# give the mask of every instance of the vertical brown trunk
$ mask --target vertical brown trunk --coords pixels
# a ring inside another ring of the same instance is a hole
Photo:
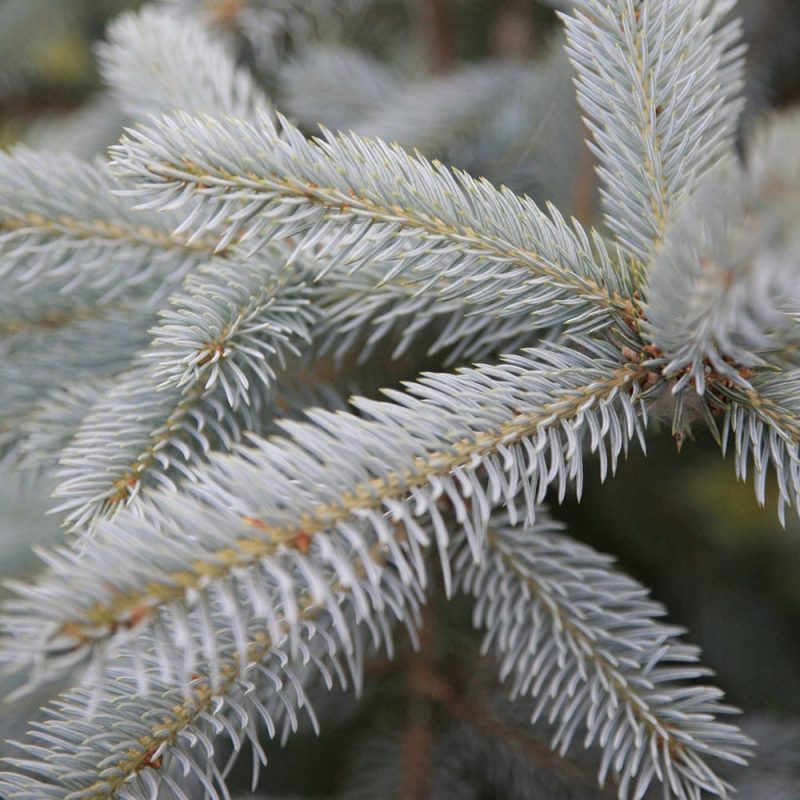
[[[447,0],[409,0],[410,11],[417,34],[424,44],[430,71],[437,74],[444,73],[451,69],[455,61],[455,55],[454,28],[450,11]]]

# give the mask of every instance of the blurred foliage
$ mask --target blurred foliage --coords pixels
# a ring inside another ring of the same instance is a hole
[[[37,114],[47,111],[76,108],[100,85],[91,49],[92,43],[103,35],[106,21],[124,9],[140,6],[140,0],[13,0],[4,0],[0,5],[0,144],[7,144],[21,135],[25,124]]]

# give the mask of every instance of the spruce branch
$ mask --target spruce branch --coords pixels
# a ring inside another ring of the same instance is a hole
[[[288,116],[309,130],[317,130],[319,125],[334,130],[346,130],[358,127],[357,122],[396,94],[399,88],[393,72],[378,60],[352,48],[321,43],[316,43],[293,57],[280,70],[280,79],[282,102]]]
[[[65,448],[73,438],[87,414],[87,410],[97,401],[97,397],[106,394],[113,386],[113,378],[103,375],[85,375],[81,380],[50,390],[46,396],[33,405],[23,419],[18,420],[19,440],[15,457],[20,468],[37,471],[53,469]]]
[[[150,313],[116,310],[112,315],[106,306],[97,318],[65,320],[59,326],[37,325],[14,333],[0,342],[0,351],[3,357],[3,380],[0,384],[0,453],[6,466],[16,462],[32,446],[30,425],[47,406],[52,395],[60,390],[69,390],[82,382],[111,377],[125,370],[136,352],[146,344],[145,330],[154,318]]]
[[[387,73],[356,76],[321,109],[340,126],[399,140],[394,146],[353,133],[310,138],[272,111],[268,99],[225,42],[194,18],[154,8],[120,18],[100,52],[115,97],[133,116],[169,112],[127,132],[108,165],[17,150],[0,160],[0,456],[43,465],[63,446],[60,495],[77,542],[40,553],[47,566],[35,581],[17,581],[3,611],[0,660],[35,687],[81,670],[82,685],[51,706],[0,780],[0,794],[16,798],[225,798],[227,770],[249,741],[256,781],[266,739],[295,732],[315,686],[361,685],[365,653],[391,646],[399,622],[415,644],[436,558],[448,599],[455,587],[475,596],[474,619],[511,686],[513,702],[555,726],[553,745],[562,754],[578,737],[601,752],[600,774],[624,800],[641,800],[660,783],[664,796],[684,800],[729,796],[717,760],[743,763],[750,742],[718,717],[731,711],[701,679],[708,673],[640,585],[615,571],[608,559],[565,537],[540,508],[546,496],[581,490],[586,456],[593,453],[605,480],[660,402],[672,402],[676,430],[699,411],[764,502],[769,470],[776,471],[780,509],[800,505],[800,372],[797,367],[797,118],[763,132],[740,170],[729,157],[743,69],[737,22],[727,22],[731,0],[579,0],[566,24],[579,97],[591,131],[612,242],[547,206],[401,148],[419,145],[476,174],[532,178],[540,189],[570,158],[554,146],[551,165],[514,172],[513,160],[545,150],[573,124],[559,93],[565,74],[555,56],[537,70],[486,65],[404,89]],[[285,362],[304,353],[369,356],[389,333],[407,354],[423,335],[451,364],[513,350],[495,363],[424,375],[382,400],[355,398],[351,413],[305,409],[302,422],[287,411],[306,402]],[[320,15],[344,15],[338,2],[236,2],[208,4],[207,19],[254,43],[260,30],[273,54],[250,53],[269,73],[278,71],[285,43],[303,47]],[[441,757],[438,730],[412,721],[407,742],[426,756],[427,774],[406,772],[409,791],[467,791],[464,760]],[[428,671],[430,652],[413,659],[411,681],[444,713],[469,726],[480,714]],[[293,76],[330,86],[324,56],[284,68],[284,87],[297,92]],[[310,97],[286,102],[311,120]],[[214,756],[220,742],[234,751],[226,764]],[[509,733],[484,718],[483,734]],[[346,69],[366,69],[351,52]]]
[[[152,330],[153,342],[138,361],[90,411],[72,443],[65,449],[55,496],[64,498],[57,510],[67,512],[65,523],[75,531],[90,531],[98,519],[114,514],[124,505],[137,501],[141,492],[161,484],[174,489],[177,476],[193,478],[190,467],[216,446],[229,451],[245,430],[258,433],[264,426],[263,416],[276,375],[291,354],[299,354],[299,345],[310,342],[314,313],[310,307],[302,271],[280,266],[280,252],[263,252],[263,263],[214,265],[191,276],[185,287],[171,298],[172,308],[162,312],[160,324]],[[118,441],[116,448],[97,450],[96,441]]]
[[[294,340],[309,341],[316,312],[311,308],[303,272],[298,269],[284,269],[280,263],[282,254],[274,251],[262,254],[263,265],[243,264],[215,266],[199,270],[170,302],[172,308],[162,311],[160,323],[153,331],[153,349],[144,356],[156,363],[155,375],[162,379],[159,390],[169,386],[183,387],[202,382],[207,390],[219,380],[231,408],[250,403],[250,383],[245,373],[251,373],[265,389],[275,378],[275,370],[284,367],[287,353],[299,354]]]
[[[498,110],[506,93],[516,93],[525,82],[533,83],[536,70],[529,65],[502,61],[461,68],[454,72],[414,83],[384,100],[384,104],[348,126],[363,136],[414,148],[431,156],[446,157],[452,150],[465,142],[475,142],[479,137],[479,131]],[[535,137],[535,131],[528,131],[528,136]],[[463,169],[468,165],[458,164]]]
[[[665,357],[664,375],[677,377],[676,392],[692,381],[699,395],[705,392],[708,374],[715,374],[746,389],[749,385],[746,374],[754,368],[774,364],[791,367],[797,364],[800,284],[796,265],[800,250],[796,221],[800,206],[800,158],[796,156],[800,135],[800,117],[782,118],[760,132],[753,144],[746,171],[729,162],[720,165],[700,188],[694,200],[687,204],[669,232],[648,280],[646,310],[648,333]]]
[[[144,213],[132,211],[128,202],[113,193],[122,187],[102,164],[81,160],[65,154],[39,154],[19,146],[10,153],[0,153],[0,317],[19,317],[23,311],[42,317],[55,306],[55,314],[65,309],[88,308],[120,301],[144,301],[155,309],[191,269],[210,258],[215,247],[202,238],[189,242],[187,237],[173,234],[179,219],[167,213]]]
[[[775,469],[779,493],[778,512],[783,523],[787,506],[799,508],[797,463],[800,432],[794,396],[798,345],[797,316],[798,284],[796,262],[800,247],[795,221],[799,204],[800,164],[791,145],[798,141],[798,118],[789,116],[763,128],[753,142],[745,170],[729,162],[720,165],[679,215],[657,258],[646,289],[646,336],[653,340],[663,374],[672,379],[677,404],[689,404],[691,388],[716,434],[715,416],[724,415],[720,439],[724,451],[733,438],[737,475],[744,480],[752,460],[757,500],[763,505],[770,466]]]
[[[580,735],[586,748],[597,743],[603,750],[600,772],[601,785],[610,774],[617,780],[619,798],[642,798],[654,780],[664,784],[675,798],[699,798],[705,793],[726,798],[730,787],[706,763],[709,757],[743,763],[750,743],[734,726],[716,721],[715,717],[733,710],[719,703],[720,691],[691,683],[709,672],[696,664],[697,650],[676,640],[679,629],[657,621],[665,612],[638,583],[611,569],[610,560],[560,534],[560,527],[540,513],[533,528],[511,527],[501,514],[489,522],[485,557],[476,563],[466,545],[455,557],[454,568],[463,589],[475,597],[474,619],[477,626],[487,629],[483,650],[495,652],[500,661],[500,677],[510,680],[512,698],[533,697],[532,722],[543,717],[556,726],[551,746],[564,755],[575,737]]]
[[[550,46],[546,55],[527,65],[493,60],[457,69],[446,75],[412,81],[402,88],[382,78],[385,67],[370,62],[371,70],[348,52],[315,48],[303,60],[287,65],[285,77],[292,91],[286,97],[288,116],[294,115],[308,129],[315,132],[320,125],[333,130],[352,130],[360,135],[414,149],[474,175],[480,175],[493,182],[533,193],[533,197],[552,202],[564,213],[570,208],[582,133],[572,85],[572,70],[559,40]],[[363,87],[359,80],[342,76],[345,68],[377,84]]]
[[[209,0],[198,10],[196,0],[160,0],[160,5],[177,16],[197,15],[217,34],[225,37],[237,52],[247,51],[254,61],[259,73],[271,77],[285,60],[289,51],[289,42],[294,47],[300,47],[316,40],[321,29],[340,31],[352,26],[361,17],[368,6],[363,0],[277,0]]]
[[[577,70],[577,94],[593,137],[592,149],[598,159],[606,221],[624,248],[646,263],[656,251],[682,202],[693,193],[697,179],[729,149],[742,106],[743,64],[739,20],[724,20],[733,4],[731,0],[662,0],[643,2],[636,0],[584,0],[568,15],[562,15],[567,29],[568,52]]]
[[[298,250],[310,252],[329,269],[340,263],[355,268],[378,257],[393,264],[387,279],[411,269],[416,280],[431,280],[441,274],[448,280],[449,290],[467,296],[491,293],[499,307],[510,300],[515,310],[525,307],[540,326],[564,322],[579,329],[604,327],[619,319],[630,321],[639,317],[629,263],[620,257],[616,261],[597,235],[567,224],[551,206],[545,214],[531,201],[403,151],[353,134],[309,141],[283,118],[280,133],[269,116],[260,116],[257,125],[241,120],[198,118],[180,114],[131,131],[114,151],[116,172],[139,183],[130,193],[149,208],[167,208],[193,200],[182,227],[201,237],[224,225],[217,247],[225,249],[233,240],[247,241],[253,252],[272,238],[296,238]],[[450,262],[442,273],[442,255]]]
[[[97,47],[101,71],[121,106],[132,118],[141,119],[145,114],[168,113],[178,109],[195,113],[214,113],[246,118],[253,117],[257,110],[268,111],[270,103],[249,72],[237,66],[233,55],[225,42],[215,37],[210,29],[196,18],[165,9],[151,6],[134,13],[123,14],[109,27],[108,41]]]
[[[190,796],[185,779],[198,778],[210,798],[227,797],[224,777],[246,741],[253,749],[253,787],[257,780],[259,763],[266,763],[262,735],[285,738],[298,727],[297,713],[305,706],[315,729],[319,726],[305,694],[312,679],[331,689],[335,683],[361,689],[364,655],[383,646],[391,656],[395,622],[402,621],[414,637],[426,571],[410,539],[386,549],[370,527],[357,524],[323,537],[297,537],[283,547],[261,549],[258,574],[243,583],[225,582],[199,602],[199,615],[182,606],[139,641],[137,648],[109,662],[103,684],[75,690],[49,708],[45,722],[35,725],[29,741],[17,743],[31,758],[8,760],[25,773],[0,773],[0,788],[13,798],[72,796],[84,800],[149,797],[163,785],[179,800]],[[220,769],[214,760],[214,741],[224,734],[234,749],[227,765]],[[175,676],[174,646],[184,648],[183,675]],[[46,758],[36,740],[46,740],[51,746]],[[134,518],[120,521],[120,530],[130,531]],[[214,520],[202,516],[208,534]],[[117,719],[112,731],[106,731],[107,721]],[[358,560],[348,562],[355,550]]]
[[[303,710],[316,730],[319,724],[307,694],[316,682],[330,690],[335,684],[361,686],[363,654],[381,645],[391,648],[391,628],[358,624],[360,609],[356,609],[345,588],[337,588],[342,610],[335,625],[326,610],[310,607],[296,625],[298,632],[291,654],[286,647],[286,623],[277,628],[281,638],[276,640],[262,630],[251,630],[245,649],[248,661],[242,662],[232,640],[219,643],[218,676],[214,684],[206,672],[197,671],[183,693],[161,677],[162,658],[155,648],[115,660],[100,698],[91,687],[75,689],[48,706],[45,720],[35,725],[26,741],[17,743],[27,756],[6,759],[20,772],[0,773],[0,788],[8,798],[58,798],[66,794],[79,800],[145,799],[164,788],[174,800],[187,800],[201,790],[210,798],[228,797],[224,778],[246,743],[252,748],[253,789],[267,756],[263,746],[264,737],[283,740],[298,728]],[[381,592],[394,595],[396,605],[387,613],[413,614],[418,600],[413,591],[386,576]],[[226,764],[218,764],[215,752],[223,740],[229,740],[233,754]],[[343,623],[352,628],[345,653],[341,631],[336,626]],[[151,692],[142,696],[140,684],[144,675]],[[105,726],[108,720],[117,720],[111,731]],[[213,612],[217,618],[226,612],[218,608]],[[224,620],[217,620],[217,627],[224,629]],[[38,742],[48,742],[46,751]]]
[[[563,498],[569,480],[582,487],[583,443],[599,454],[602,478],[612,469],[633,436],[642,436],[638,365],[622,363],[611,348],[586,341],[589,356],[553,346],[508,358],[504,365],[430,376],[409,388],[409,394],[389,393],[395,403],[356,400],[356,406],[366,418],[320,411],[308,412],[310,423],[285,422],[283,427],[293,440],[255,440],[255,447],[232,456],[212,455],[188,494],[161,493],[137,515],[125,512],[99,526],[99,534],[80,556],[66,547],[50,556],[51,568],[36,586],[15,586],[21,597],[4,621],[10,634],[4,658],[36,667],[36,680],[53,678],[64,668],[59,655],[67,652],[66,667],[95,653],[101,657],[151,628],[164,616],[202,614],[202,598],[229,582],[250,586],[273,553],[307,548],[310,539],[325,547],[333,530],[347,540],[358,521],[369,524],[383,546],[400,556],[393,523],[401,524],[415,553],[414,569],[421,569],[418,550],[430,540],[420,521],[434,530],[448,586],[450,573],[445,552],[449,537],[437,500],[443,496],[453,503],[455,517],[478,554],[491,507],[503,502],[515,519],[518,496],[529,519],[551,483]],[[191,653],[172,644],[174,659],[192,658]],[[409,581],[413,570],[408,566],[400,575]],[[347,570],[348,557],[335,563]]]
[[[729,383],[723,389],[724,404],[717,402],[716,406],[723,415],[720,437],[723,454],[732,444],[737,478],[745,481],[752,466],[756,498],[761,505],[765,504],[767,483],[770,469],[774,469],[778,492],[778,513],[781,524],[785,524],[785,507],[794,508],[800,515],[800,408],[797,401],[800,396],[800,370],[776,372],[757,371],[750,377],[747,388]]]
[[[321,318],[317,329],[322,353],[332,351],[340,361],[346,354],[357,351],[360,364],[367,362],[378,345],[388,340],[397,342],[391,354],[395,359],[413,350],[421,338],[428,344],[428,355],[443,353],[447,365],[468,362],[472,363],[538,343],[543,337],[542,331],[532,328],[530,315],[523,309],[515,313],[497,309],[495,299],[488,296],[481,300],[449,296],[446,281],[440,279],[433,288],[399,276],[385,283],[382,279],[390,267],[374,261],[351,274],[339,269],[330,273],[312,289],[315,304],[319,309]],[[555,328],[550,333],[555,336],[559,329]]]

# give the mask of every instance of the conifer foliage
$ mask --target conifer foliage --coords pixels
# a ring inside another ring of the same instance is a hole
[[[679,629],[661,620],[665,610],[607,557],[572,539],[544,506],[581,489],[587,467],[608,478],[631,446],[645,448],[650,420],[667,412],[678,439],[694,424],[708,426],[763,502],[768,474],[777,477],[781,509],[800,509],[800,378],[797,343],[800,172],[800,119],[787,117],[758,133],[743,163],[732,145],[742,104],[743,50],[729,0],[581,0],[563,14],[566,48],[597,169],[604,223],[597,229],[491,181],[489,150],[534,137],[526,127],[484,129],[467,160],[475,175],[354,130],[394,130],[393,102],[415,107],[415,93],[362,55],[322,49],[313,57],[259,51],[253,75],[236,61],[232,41],[178,3],[151,6],[115,21],[98,54],[110,97],[131,123],[103,160],[17,148],[0,156],[0,445],[6,468],[52,470],[67,541],[41,554],[47,565],[34,582],[17,582],[3,610],[2,662],[27,676],[23,691],[68,679],[77,687],[54,698],[20,741],[0,780],[6,798],[227,798],[226,777],[241,750],[252,751],[254,787],[272,739],[285,740],[301,727],[337,724],[325,693],[346,688],[353,703],[377,654],[427,645],[426,606],[439,595],[470,598],[488,665],[498,669],[498,701],[519,708],[561,757],[591,747],[598,781],[619,799],[729,797],[727,763],[744,764],[751,747]],[[440,153],[465,153],[458,138],[482,126],[469,119],[465,84],[495,103],[498,84],[543,103],[564,73],[554,52],[546,70],[529,83],[518,67],[468,71],[417,90],[428,104],[447,94],[456,132],[418,128]],[[376,397],[340,398],[386,341],[402,354],[428,347],[441,366]],[[334,4],[251,3],[268,39],[283,25],[298,43]],[[280,112],[281,86],[310,93],[285,105],[311,115],[315,80],[341,132],[303,130]],[[517,785],[499,795],[537,797],[541,778],[514,767]],[[543,128],[525,158],[546,160],[553,135]],[[441,796],[472,796],[443,768]],[[352,78],[351,94],[329,79],[334,67]]]

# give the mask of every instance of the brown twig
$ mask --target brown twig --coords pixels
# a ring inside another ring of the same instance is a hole
[[[435,615],[435,604],[433,600],[424,607],[419,650],[412,653],[405,666],[405,674],[408,697],[407,722],[403,742],[403,785],[399,796],[404,800],[425,800],[438,715],[463,724],[499,744],[505,749],[517,752],[525,761],[566,781],[591,789],[597,786],[595,768],[557,754],[533,732],[501,717],[489,701],[479,696],[473,681],[468,692],[461,688],[466,683],[459,674],[445,674],[437,658],[436,645],[442,638]],[[593,796],[613,798],[616,794],[613,785]]]
[[[423,623],[420,633],[420,648],[410,656],[406,673],[406,679],[409,697],[407,713],[407,722],[403,738],[403,762],[404,766],[401,791],[399,796],[404,800],[425,800],[434,737],[432,698],[430,691],[431,681],[436,681],[437,677],[431,646],[434,636],[435,622],[431,604],[423,610]]]
[[[521,755],[524,760],[574,786],[582,786],[588,789],[597,787],[595,770],[591,765],[585,765],[554,752],[547,743],[527,733],[519,727],[499,717],[490,704],[469,696],[465,698],[455,698],[445,707],[449,716],[466,724],[475,730],[493,740],[502,744],[504,749],[515,751]],[[616,797],[616,791],[611,787],[606,791],[602,791],[597,797]]]
[[[579,147],[580,149],[578,171],[573,188],[573,214],[582,224],[587,226],[591,224],[594,213],[595,179],[595,165],[593,156],[587,143],[587,138],[590,134],[586,125],[583,121],[581,125],[582,131]]]
[[[454,38],[454,27],[447,0],[409,0],[410,14],[418,36],[424,43],[430,71],[436,74],[445,73],[451,69],[455,61],[456,50]]]

